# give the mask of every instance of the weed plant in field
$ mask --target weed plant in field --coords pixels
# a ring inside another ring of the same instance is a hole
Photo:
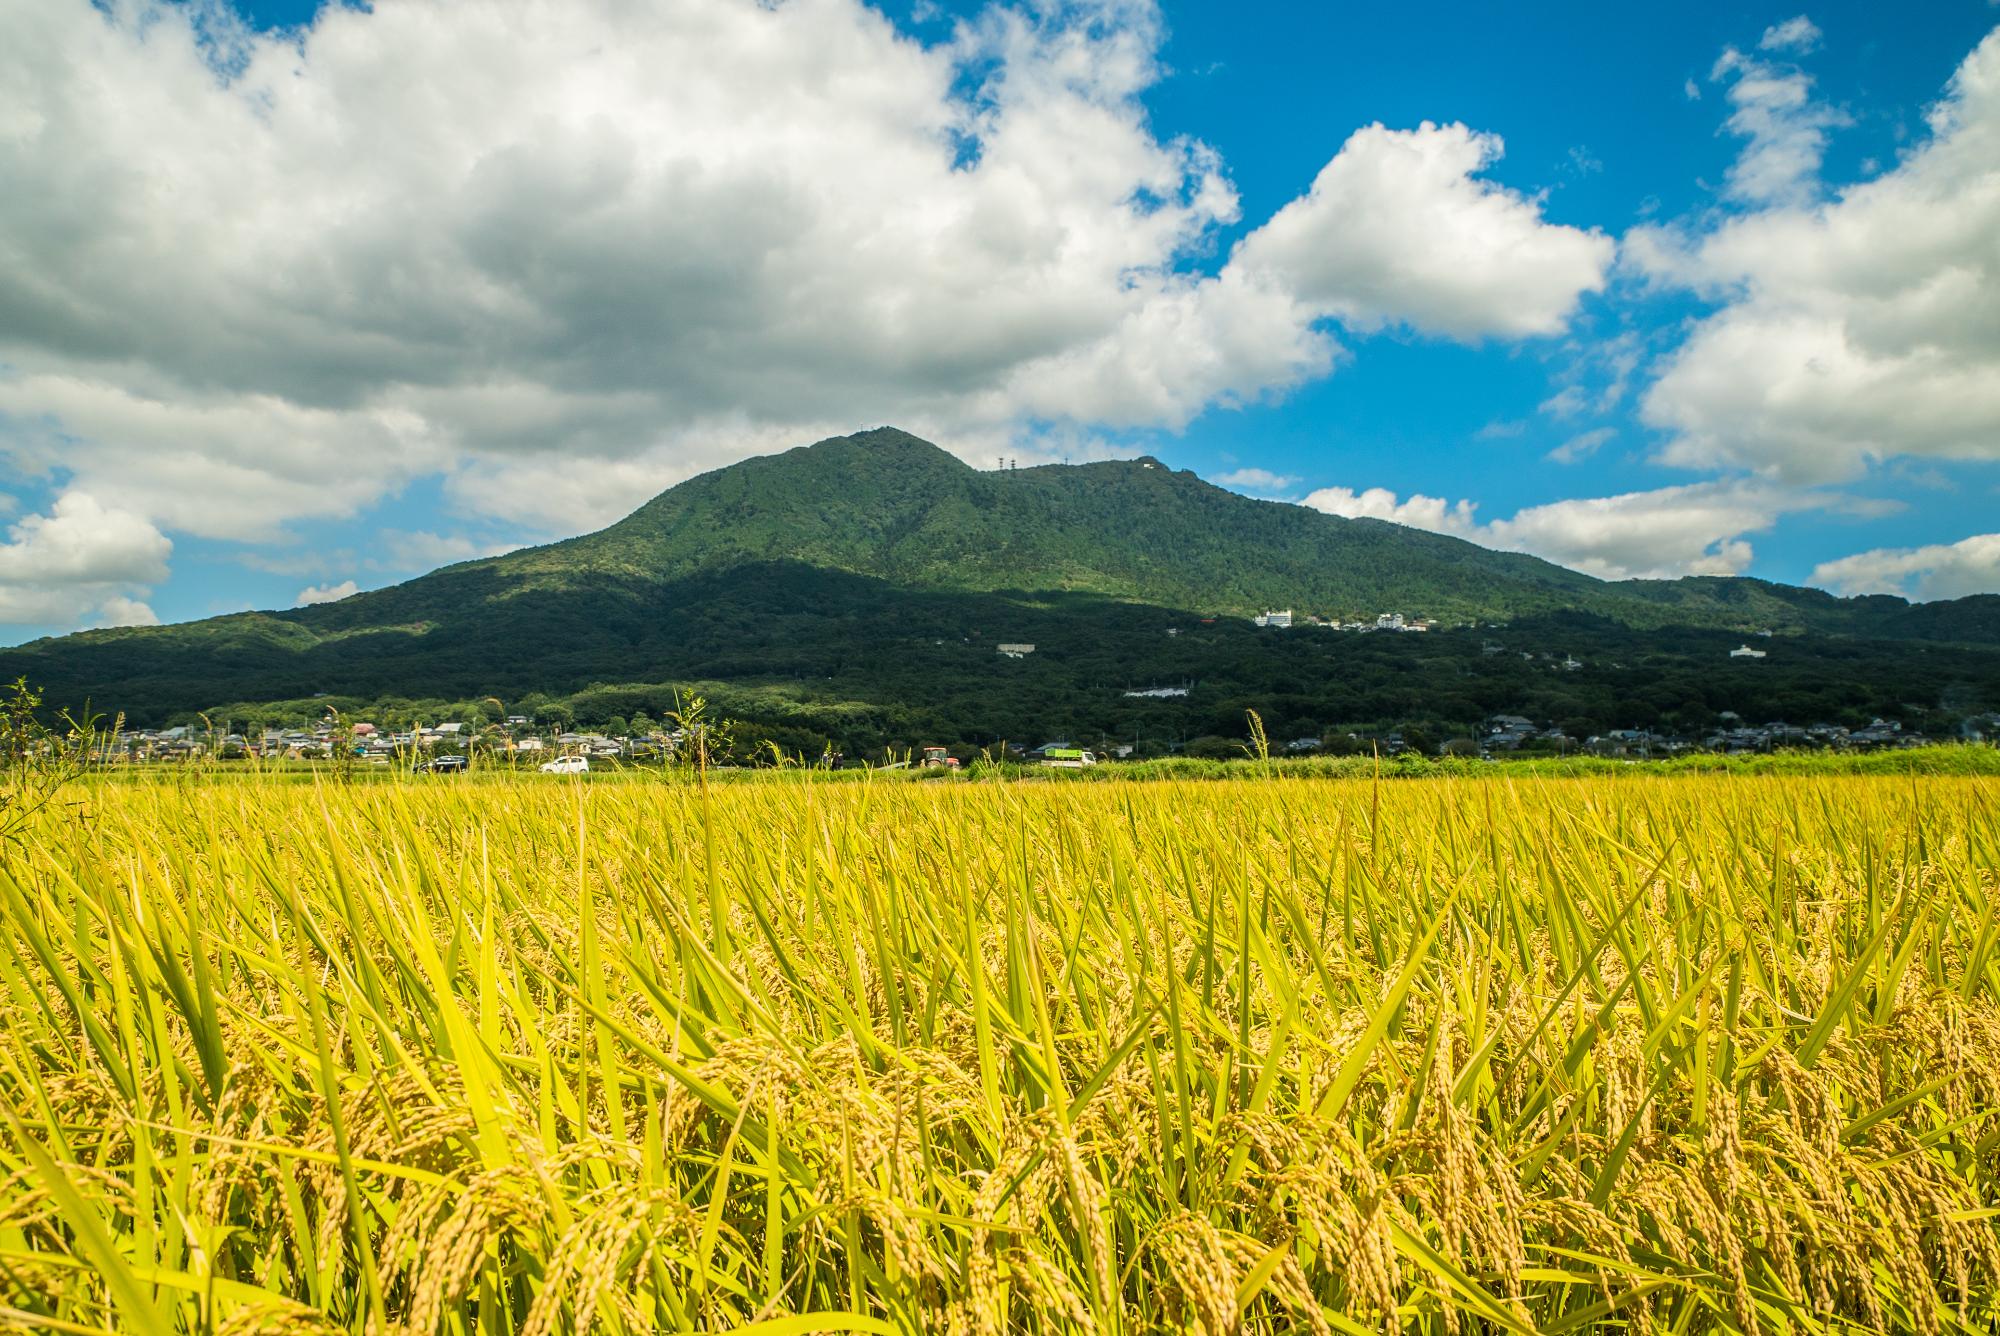
[[[993,1332],[1990,1331],[2000,1320],[2000,878],[2000,790],[1990,778],[1687,776],[1664,778],[1353,780],[1261,778],[1229,783],[642,783],[98,784],[87,812],[45,812],[0,872],[0,1324],[68,1332]]]

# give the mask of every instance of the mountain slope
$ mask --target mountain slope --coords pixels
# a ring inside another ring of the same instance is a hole
[[[601,532],[458,566],[332,604],[163,627],[79,633],[0,653],[0,679],[25,673],[65,704],[83,699],[140,713],[328,693],[475,696],[494,691],[572,690],[589,682],[665,681],[699,672],[718,677],[835,676],[866,644],[922,627],[937,640],[1047,637],[1176,610],[1235,617],[1273,606],[1351,618],[1393,609],[1458,622],[1583,613],[1629,628],[1689,627],[1964,640],[2000,639],[1991,607],[1963,617],[1891,598],[1840,600],[1823,593],[1737,578],[1607,583],[1522,554],[1499,553],[1446,536],[1241,497],[1150,459],[982,473],[920,439],[887,427],[747,461],[683,482]]]
[[[1480,617],[1575,606],[1602,585],[1549,563],[1375,521],[1339,519],[1292,505],[1246,499],[1148,459],[987,473],[903,432],[885,428],[745,462],[683,482],[605,531],[460,567],[486,569],[518,588],[565,588],[590,575],[664,582],[749,562],[786,561],[876,578],[906,589],[1080,591],[1180,608],[1246,614],[1268,606],[1307,606],[1355,615],[1419,603],[1434,616]],[[431,588],[422,581],[287,616],[312,625],[349,626],[422,615]]]

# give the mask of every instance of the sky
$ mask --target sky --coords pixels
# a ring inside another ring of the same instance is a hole
[[[1611,578],[1726,573],[1931,600],[2000,588],[2000,9],[1984,0],[1683,7],[1283,4],[797,0],[0,0],[0,644],[92,626],[172,621],[340,598],[462,559],[603,527],[673,483],[742,458],[886,423],[918,432],[979,467],[1152,454],[1247,495],[1423,526]]]

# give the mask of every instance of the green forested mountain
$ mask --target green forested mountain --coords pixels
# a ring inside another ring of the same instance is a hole
[[[906,432],[883,428],[751,460],[688,480],[601,532],[460,567],[333,605],[281,615],[314,627],[343,629],[433,618],[437,600],[459,592],[437,577],[483,572],[510,591],[576,589],[597,578],[659,584],[756,563],[794,563],[874,578],[904,589],[968,591],[1069,591],[1217,614],[1248,615],[1265,608],[1290,607],[1347,618],[1395,609],[1449,621],[1500,620],[1537,612],[1587,611],[1633,626],[1680,624],[1775,630],[1868,631],[1911,608],[1900,598],[1848,599],[1756,580],[1715,578],[1607,583],[1541,560],[1381,521],[1333,517],[1292,504],[1246,498],[1149,459],[985,472]]]
[[[1010,692],[1009,712],[1061,712],[1081,693],[1226,673],[1241,692],[1255,693],[1262,662],[1288,679],[1312,672],[1241,621],[1265,606],[1349,618],[1396,610],[1445,622],[1588,625],[1591,634],[1712,638],[1761,630],[1812,641],[1863,641],[1887,681],[1896,642],[1938,642],[1958,679],[1980,677],[1993,652],[1943,647],[2000,643],[2000,598],[1914,606],[1895,598],[1850,599],[1743,578],[1608,583],[1535,559],[1378,521],[1350,520],[1231,493],[1149,460],[983,472],[904,432],[884,428],[743,462],[672,487],[605,531],[459,566],[332,604],[174,625],[77,633],[0,652],[0,680],[25,674],[57,702],[123,710],[137,722],[232,702],[396,696],[459,700],[690,680],[776,684],[795,694],[856,704],[958,701],[969,712],[981,693]],[[996,666],[993,644],[1020,639],[1045,647],[1029,669]],[[1167,628],[1201,629],[1200,616],[1217,616],[1217,626],[1168,642]]]

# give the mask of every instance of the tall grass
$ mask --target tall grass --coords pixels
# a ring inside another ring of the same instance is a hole
[[[1081,1331],[1990,1330],[2000,1321],[2000,875],[2000,787],[1985,778],[1683,778],[1090,784],[640,784],[100,785],[86,814],[50,813],[0,874],[0,1322],[55,1332]]]

